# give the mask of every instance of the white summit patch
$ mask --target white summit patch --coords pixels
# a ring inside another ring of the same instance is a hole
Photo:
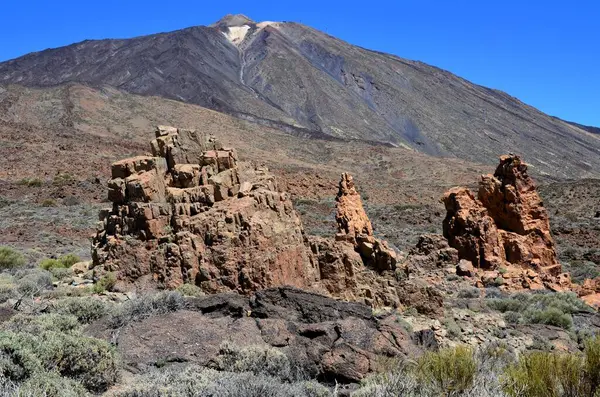
[[[228,40],[232,42],[236,46],[240,44],[244,39],[251,27],[247,25],[243,25],[241,26],[231,26],[227,28],[227,32],[222,32]]]
[[[280,22],[265,21],[257,24],[258,29],[262,29],[268,26],[273,26],[271,27],[279,28]]]

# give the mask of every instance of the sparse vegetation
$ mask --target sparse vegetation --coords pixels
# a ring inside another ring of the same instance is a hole
[[[38,187],[42,186],[43,182],[40,178],[34,177],[30,178],[25,178],[21,179],[18,183],[20,185],[31,187]]]
[[[40,267],[45,270],[49,270],[59,268],[69,268],[76,263],[81,261],[80,257],[74,254],[67,254],[56,259],[49,258],[42,260],[40,264]]]
[[[179,292],[184,296],[196,297],[203,296],[205,295],[201,288],[193,284],[185,283],[178,287],[177,290]]]
[[[307,375],[303,369],[297,365],[279,350],[271,347],[252,346],[240,347],[230,343],[225,343],[220,346],[219,354],[215,361],[215,368],[224,371],[240,373],[241,372],[249,372],[255,375],[263,375],[277,378],[283,381],[290,382],[304,380]]]
[[[4,246],[0,246],[0,270],[4,270],[11,269],[25,265],[25,259],[21,253],[10,247]]]
[[[57,202],[53,199],[44,199],[41,204],[43,208],[44,207],[55,207],[57,206]]]
[[[508,322],[515,323],[545,324],[558,326],[567,330],[571,329],[573,325],[572,314],[579,312],[592,312],[593,310],[582,301],[573,293],[519,293],[507,297],[488,299],[488,306],[505,314],[505,318]]]
[[[90,391],[99,392],[116,382],[118,375],[118,362],[115,351],[104,341],[85,336],[80,331],[81,327],[75,316],[56,314],[29,315],[21,314],[14,317],[2,326],[0,333],[0,371],[6,380],[15,384],[22,390],[31,390],[42,393],[45,389],[46,393],[38,395],[64,395],[62,394],[49,394],[55,388],[65,387],[65,390],[73,395],[83,395],[83,387]]]
[[[185,308],[185,300],[179,292],[172,291],[158,293],[154,295],[148,295],[142,296],[124,303],[115,310],[111,315],[110,321],[112,326],[116,328],[123,326],[131,322],[138,321],[157,315],[165,314]]]
[[[154,371],[148,374],[140,376],[128,389],[117,393],[117,397],[159,397],[166,396],[189,397],[290,397],[326,397],[333,396],[328,388],[314,381],[284,382],[275,377],[270,377],[262,374],[256,375],[246,372],[241,373],[220,371],[193,366],[189,366],[182,370],[170,368]]]
[[[596,337],[586,341],[583,354],[552,353],[546,352],[534,352],[523,354],[516,363],[507,367],[502,378],[503,388],[509,396],[554,397],[563,397],[596,396],[600,391],[600,338]]]
[[[93,287],[93,291],[96,293],[103,293],[103,292],[112,290],[117,281],[116,277],[114,273],[109,272],[104,275],[95,283]]]
[[[427,353],[417,362],[417,376],[422,382],[431,384],[435,388],[442,391],[447,391],[448,394],[454,394],[458,392],[463,392],[471,387],[477,372],[477,364],[475,360],[475,352],[471,348],[463,346],[457,346],[459,347],[443,349],[438,352],[432,353]]]

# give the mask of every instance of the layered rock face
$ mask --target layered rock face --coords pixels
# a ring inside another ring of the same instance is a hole
[[[287,194],[278,191],[275,179],[266,169],[239,162],[235,150],[223,147],[217,140],[193,130],[178,129],[171,127],[157,127],[155,140],[151,142],[152,156],[140,156],[116,162],[112,167],[112,178],[109,184],[109,197],[114,207],[101,213],[101,223],[93,244],[93,265],[96,273],[115,272],[122,288],[149,287],[174,288],[185,282],[196,284],[209,293],[232,290],[244,293],[273,286],[286,285],[308,288],[317,280],[318,273],[305,242],[301,222]]]
[[[569,282],[563,277],[557,277],[561,271],[561,267],[558,263],[547,214],[533,181],[527,173],[527,165],[517,156],[501,156],[499,165],[493,175],[483,175],[480,181],[477,199],[467,188],[453,188],[443,198],[447,213],[443,226],[444,234],[451,246],[458,250],[459,257],[472,262],[475,267],[487,271],[496,271],[503,268],[504,274],[498,276],[508,281],[518,283],[527,288],[540,288],[553,284],[555,288]]]

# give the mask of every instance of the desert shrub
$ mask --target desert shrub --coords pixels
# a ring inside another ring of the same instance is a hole
[[[515,364],[507,366],[502,378],[504,389],[509,396],[554,397],[566,397],[595,396],[600,394],[600,338],[596,337],[586,340],[583,354],[577,353],[570,354],[566,353],[534,352],[523,354]]]
[[[503,375],[502,381],[504,385],[504,389],[509,396],[554,397],[559,397],[559,383],[556,381],[558,376],[556,355],[545,352],[534,352],[523,354],[515,364],[507,367]]]
[[[54,371],[62,376],[79,381],[86,389],[96,392],[102,391],[112,384],[116,382],[118,375],[118,361],[115,352],[106,341],[81,335],[80,326],[75,317],[55,314],[44,314],[39,316],[31,316],[19,315],[11,319],[0,332],[0,374],[12,382],[23,383],[29,380],[33,382],[41,376]]]
[[[69,183],[74,180],[74,177],[68,173],[62,173],[58,172],[54,177],[53,180],[53,184],[59,186],[61,186]]]
[[[487,300],[488,306],[503,313],[511,313],[504,317],[510,322],[519,323],[548,324],[558,326],[568,330],[572,328],[572,314],[583,311],[591,312],[594,311],[576,296],[578,295],[570,293],[519,293],[503,298],[493,298]]]
[[[20,185],[31,187],[38,187],[42,186],[43,182],[41,179],[37,178],[23,178],[17,183]]]
[[[498,345],[489,346],[475,354],[471,349],[463,347],[442,350],[438,353],[430,353],[418,360],[415,366],[407,362],[402,362],[390,371],[373,374],[362,381],[359,389],[352,394],[353,397],[389,397],[393,396],[414,397],[451,396],[474,397],[497,397],[504,396],[498,378],[497,370],[508,361],[506,348]]]
[[[455,338],[461,335],[461,329],[460,327],[452,317],[445,317],[442,321],[442,323],[447,332],[450,337],[455,337]]]
[[[184,296],[198,297],[203,296],[205,295],[201,288],[193,284],[186,283],[181,285],[177,288],[178,293],[179,292]]]
[[[35,268],[33,269],[25,269],[16,272],[14,276],[15,283],[17,286],[17,292],[20,297],[31,297],[40,295],[45,290],[52,288],[52,275],[47,271]]]
[[[61,299],[67,297],[81,297],[88,296],[93,294],[93,287],[88,285],[88,286],[79,287],[75,288],[68,286],[60,286],[50,291],[45,292],[43,296],[49,299]]]
[[[301,380],[306,378],[306,373],[303,368],[292,361],[283,353],[279,350],[271,347],[253,346],[240,347],[231,343],[225,343],[220,346],[219,354],[215,360],[215,365],[217,369],[230,372],[248,372],[258,375],[264,375],[277,378],[287,382]]]
[[[544,324],[557,326],[567,330],[572,328],[573,323],[572,316],[568,313],[563,312],[559,309],[555,307],[550,307],[544,310],[529,309],[525,312],[524,316],[528,322],[536,324]]]
[[[43,333],[47,331],[51,331],[63,333],[69,333],[79,331],[80,325],[75,316],[67,315],[62,315],[53,313],[38,316],[19,314],[11,318],[7,323],[3,325],[3,330],[18,333],[25,333],[34,335]]]
[[[57,206],[57,202],[53,199],[44,199],[41,204],[42,207],[55,207]]]
[[[508,311],[504,312],[504,318],[508,323],[517,324],[521,321],[522,317],[523,316],[519,313],[512,311]]]
[[[25,259],[21,253],[10,247],[4,246],[0,246],[0,270],[5,270],[14,268],[22,266],[25,264]]]
[[[50,270],[56,268],[63,268],[62,264],[56,259],[46,258],[41,261],[39,267],[45,270]]]
[[[597,394],[600,390],[600,336],[595,336],[584,341],[584,370],[587,377],[587,382],[589,386],[589,391]]]
[[[40,267],[45,270],[49,270],[57,268],[69,268],[76,263],[81,261],[80,257],[74,254],[67,254],[57,259],[52,259],[48,258],[41,261]]]
[[[426,383],[430,384],[443,391],[458,392],[468,389],[472,384],[477,371],[477,365],[473,349],[465,346],[456,346],[458,347],[442,349],[438,352],[428,352],[418,360],[417,367],[417,372],[419,379]]]
[[[462,289],[458,292],[457,297],[459,298],[466,299],[470,299],[479,298],[480,294],[480,289],[475,287],[471,287],[471,288]]]
[[[14,388],[13,394],[8,393],[1,395],[8,397],[48,397],[52,396],[71,397],[82,397],[89,396],[89,394],[83,385],[79,382],[72,379],[66,378],[55,372],[48,372],[35,375],[37,376],[30,378],[19,386]]]
[[[62,280],[69,277],[73,276],[73,270],[70,268],[55,267],[57,268],[52,268],[49,270],[53,277],[58,280]]]
[[[224,372],[198,367],[190,366],[183,369],[171,369],[157,370],[136,379],[128,389],[116,393],[116,397],[211,397],[215,396],[224,397],[325,397],[332,396],[331,392],[325,387],[314,381],[306,381],[287,383],[275,378],[264,375],[257,375],[250,373],[240,373]]]
[[[92,290],[96,293],[101,293],[106,291],[110,291],[115,285],[117,281],[115,274],[111,272],[104,274],[94,285]]]
[[[108,314],[110,310],[111,304],[92,297],[83,298],[74,297],[62,299],[56,302],[51,309],[53,312],[65,315],[70,315],[75,316],[80,323],[84,324],[88,324]]]
[[[13,298],[17,296],[17,286],[13,276],[8,274],[2,273],[0,276],[0,303],[4,303],[9,299]]]
[[[581,260],[576,260],[565,266],[566,270],[570,273],[572,281],[581,284],[586,279],[592,279],[600,276],[600,269],[598,265],[591,261]]]
[[[126,302],[121,305],[112,313],[109,320],[111,325],[115,328],[120,327],[129,323],[142,320],[149,317],[165,314],[177,311],[185,308],[186,304],[185,300],[179,292],[175,291],[167,291],[152,295],[144,295]]]

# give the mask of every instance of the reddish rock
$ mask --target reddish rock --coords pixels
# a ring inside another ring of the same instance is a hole
[[[463,259],[461,260],[460,260],[456,268],[456,274],[459,276],[473,277],[476,273],[476,271],[474,267],[473,266],[472,262]]]
[[[467,188],[455,188],[446,193],[443,199],[447,212],[443,226],[444,234],[451,246],[457,249],[460,258],[468,260],[477,268],[493,270],[513,268],[511,276],[502,280],[507,282],[506,288],[550,288],[559,290],[565,288],[566,280],[560,275],[561,267],[557,259],[554,242],[550,233],[550,227],[547,213],[537,192],[535,184],[527,172],[527,167],[518,156],[501,156],[499,165],[493,175],[483,175],[480,181],[477,199]],[[534,277],[523,271],[531,271]]]
[[[338,226],[338,233],[335,240],[348,242],[354,245],[355,250],[359,252],[365,264],[379,271],[390,270],[395,270],[397,259],[395,251],[389,247],[385,241],[379,240],[374,237],[371,223],[363,207],[360,195],[356,189],[352,176],[346,173],[342,173],[338,193],[336,197],[336,219]]]
[[[318,271],[306,244],[300,219],[294,210],[288,194],[277,191],[276,179],[265,169],[238,162],[235,151],[223,147],[216,139],[188,130],[178,130],[172,127],[158,127],[152,146],[154,157],[143,156],[122,160],[113,164],[113,178],[109,183],[109,199],[114,203],[112,209],[102,212],[101,228],[94,239],[93,253],[94,271],[99,275],[112,271],[118,276],[118,288],[149,287],[174,288],[185,282],[196,284],[209,293],[231,290],[245,293],[273,286],[286,285],[308,288],[313,287],[318,279]]]
[[[361,198],[355,187],[352,176],[346,173],[342,173],[338,193],[336,199],[336,221],[338,225],[339,233],[346,235],[352,238],[359,236],[373,236],[373,231],[371,223],[366,214],[363,207]]]
[[[492,218],[488,215],[487,211],[467,188],[454,188],[445,194],[443,199],[447,212],[443,225],[443,232],[450,246],[458,250],[459,258],[471,261],[476,268],[494,269],[502,265],[505,259],[504,247],[495,223]]]

